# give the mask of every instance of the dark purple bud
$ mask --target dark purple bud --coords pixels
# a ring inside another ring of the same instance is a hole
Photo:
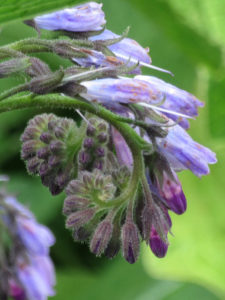
[[[95,161],[94,164],[94,168],[98,169],[99,170],[103,170],[104,168],[104,166],[105,164],[103,159],[99,159]]]
[[[45,176],[49,174],[50,174],[51,170],[52,169],[48,167],[50,166],[44,161],[43,161],[40,166],[39,170],[40,176]]]
[[[53,155],[51,155],[48,160],[48,162],[49,166],[53,168],[53,167],[57,167],[59,166],[61,162],[61,158],[57,156]]]
[[[52,141],[50,144],[50,150],[51,150],[53,154],[57,154],[61,153],[64,149],[64,143],[62,141],[56,140],[58,141]]]
[[[29,140],[31,141],[27,141],[23,143],[22,148],[21,156],[23,159],[27,159],[33,157],[36,153],[36,151],[39,145],[39,142],[35,140]]]
[[[93,178],[94,179],[91,174],[92,173],[84,172],[82,178],[82,180],[85,186],[89,188],[92,187],[93,187],[94,182]]]
[[[90,162],[91,158],[89,153],[85,151],[80,151],[79,154],[79,162],[80,164],[84,164],[84,165]]]
[[[64,202],[63,212],[65,215],[69,215],[71,213],[84,208],[88,206],[89,205],[89,201],[87,199],[80,197],[79,197],[75,195],[70,195],[69,197],[68,195]]]
[[[73,229],[77,229],[81,227],[90,221],[94,216],[96,212],[96,209],[92,208],[86,208],[88,209],[81,210],[73,213],[69,215],[66,221],[66,227],[69,228]]]
[[[50,181],[49,185],[49,189],[50,191],[53,196],[56,195],[60,194],[61,193],[63,189],[60,187],[55,183],[51,181]]]
[[[105,149],[103,147],[99,147],[96,149],[96,153],[98,157],[104,157],[105,155]]]
[[[56,178],[55,179],[56,184],[61,188],[65,187],[65,184],[66,186],[70,178],[69,173],[65,171],[64,173],[58,174]]]
[[[140,243],[139,235],[137,226],[131,221],[126,221],[122,228],[121,238],[122,242],[122,246],[123,254],[124,258],[131,264],[135,263],[139,255]]]
[[[50,131],[54,131],[57,126],[57,121],[53,120],[52,120],[48,122],[48,128]]]
[[[37,152],[37,157],[41,159],[43,159],[47,158],[50,154],[49,147],[44,147],[40,148]]]
[[[91,240],[90,244],[90,248],[91,252],[95,254],[97,256],[101,256],[101,255],[105,250],[111,238],[113,229],[113,226],[111,222],[107,220],[103,220],[97,227]]]
[[[154,226],[151,231],[149,243],[152,251],[158,258],[162,258],[166,255],[168,248],[168,243],[164,242],[157,233],[155,229],[154,230]]]
[[[101,143],[106,143],[108,139],[108,135],[104,132],[102,132],[97,136],[97,140]]]
[[[29,141],[33,139],[35,139],[39,136],[40,132],[38,128],[30,126],[31,127],[27,127],[24,132],[22,136],[21,137],[21,141],[24,142]]]
[[[174,174],[174,180],[172,180],[164,171],[163,176],[163,181],[161,189],[159,186],[161,196],[165,199],[170,209],[176,213],[177,214],[181,214],[185,212],[187,207],[187,204],[185,196],[183,192],[181,184],[178,179],[175,173]]]
[[[85,227],[81,227],[78,229],[74,231],[73,236],[74,240],[76,241],[83,242],[87,241],[90,237],[92,233],[93,229],[88,226],[87,228]]]
[[[94,144],[94,142],[92,138],[86,138],[83,143],[83,146],[88,149],[92,148]]]
[[[87,136],[93,137],[95,135],[96,131],[95,127],[93,125],[89,124],[87,128],[87,133],[86,131]]]
[[[56,138],[63,139],[65,137],[65,133],[66,133],[63,127],[56,127],[54,131]]]
[[[44,132],[40,135],[40,139],[43,143],[48,144],[52,141],[53,137],[52,136],[49,132]]]
[[[29,173],[33,174],[33,175],[38,173],[39,169],[40,162],[38,158],[36,157],[34,157],[30,159],[27,162],[27,169]]]

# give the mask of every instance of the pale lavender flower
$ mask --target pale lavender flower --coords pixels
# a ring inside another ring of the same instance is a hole
[[[176,126],[168,128],[168,135],[164,138],[157,138],[157,143],[160,151],[168,160],[172,168],[176,171],[178,171],[186,169],[190,169],[196,176],[200,177],[209,173],[209,169],[208,164],[213,164],[217,162],[216,155],[209,149],[198,143],[194,141],[184,129],[178,125],[174,125]]]
[[[156,77],[150,76],[145,76],[139,75],[134,78],[148,82],[152,86],[161,91],[166,97],[165,102],[160,106],[166,109],[176,112],[187,115],[187,116],[194,117],[198,115],[198,107],[202,107],[204,104],[200,101],[194,96],[186,91],[183,90]],[[185,119],[181,117],[172,114],[164,113],[169,117],[175,121],[179,120],[179,123],[183,128],[188,129],[189,127],[189,122]]]
[[[137,79],[127,78],[114,79],[112,78],[107,78],[103,79],[88,81],[84,81],[80,84],[86,88],[86,92],[79,94],[84,98],[93,102],[97,102],[105,104],[114,103],[135,103],[144,102],[153,104],[157,104],[161,102],[163,98],[163,93],[161,92],[153,86],[151,86],[143,81]]]
[[[40,16],[34,18],[36,24],[38,28],[49,30],[64,30],[66,31],[77,32],[96,31],[101,30],[106,22],[104,13],[101,9],[102,5],[95,2],[89,2],[72,8],[68,8],[58,11]]]
[[[8,283],[10,291],[9,292],[12,297],[17,300],[47,300],[47,297],[54,295],[53,287],[55,284],[54,266],[49,256],[49,247],[53,245],[55,241],[54,236],[48,228],[38,223],[32,213],[27,208],[17,201],[15,197],[7,196],[4,199],[5,206],[2,207],[5,211],[2,219],[6,226],[7,226],[13,242],[14,252],[14,264],[11,271],[11,276]]]
[[[129,38],[125,38],[119,42],[116,43],[109,46],[108,47],[116,56],[122,60],[122,61],[127,62],[129,58],[133,59],[137,61],[143,62],[147,64],[151,64],[151,59],[149,55],[148,54],[149,50],[148,48],[144,48],[138,43],[134,40]],[[100,40],[114,39],[119,37],[120,36],[116,34],[109,30],[105,29],[101,34],[94,36],[90,37],[89,39],[93,41]]]

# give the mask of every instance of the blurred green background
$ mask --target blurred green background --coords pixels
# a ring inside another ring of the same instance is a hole
[[[37,112],[30,110],[11,112],[0,115],[0,174],[7,173],[11,176],[10,190],[18,195],[20,201],[27,204],[35,213],[39,221],[48,225],[56,235],[57,241],[51,252],[57,269],[57,283],[55,300],[88,299],[148,300],[225,299],[225,202],[224,191],[225,181],[224,177],[225,159],[225,70],[224,66],[225,36],[225,0],[102,0],[108,28],[120,34],[127,26],[131,25],[130,36],[144,46],[149,46],[153,64],[171,70],[176,76],[172,77],[145,69],[144,74],[154,74],[192,93],[205,102],[205,106],[196,121],[192,120],[190,132],[194,139],[217,152],[218,164],[211,166],[211,175],[200,179],[189,172],[184,172],[180,176],[188,202],[188,210],[183,216],[173,216],[173,236],[168,237],[171,244],[166,258],[158,259],[153,256],[147,246],[143,245],[139,261],[134,265],[130,265],[119,257],[111,261],[101,258],[96,258],[91,254],[86,246],[73,243],[70,233],[64,229],[64,219],[61,215],[63,195],[53,198],[37,178],[32,178],[27,175],[19,154],[20,148],[19,138],[28,120]],[[0,0],[0,46],[36,34],[32,29],[22,24],[22,19],[26,19],[38,14],[79,3],[78,1],[64,0]],[[0,80],[0,92],[23,81],[22,77]],[[65,63],[56,57],[41,54],[40,56],[48,61],[53,69]],[[60,115],[76,116],[67,111],[55,111]]]

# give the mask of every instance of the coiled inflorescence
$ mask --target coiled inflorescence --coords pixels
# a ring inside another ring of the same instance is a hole
[[[52,114],[42,114],[44,115],[39,115],[29,121],[28,125],[23,134],[20,140],[23,142],[21,156],[26,162],[28,172],[33,175],[40,175],[43,184],[48,187],[53,195],[60,193],[65,187],[69,181],[75,174],[77,166],[76,165],[76,158],[81,142],[78,137],[78,128],[72,119],[63,118],[59,118]]]

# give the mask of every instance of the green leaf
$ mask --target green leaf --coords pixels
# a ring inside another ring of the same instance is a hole
[[[209,83],[209,96],[208,94],[209,100],[209,121],[210,131],[213,136],[213,137],[225,139],[225,103],[224,99],[225,91],[225,79],[218,80],[215,78],[211,78],[211,79]]]
[[[218,69],[222,64],[222,53],[220,47],[209,40],[203,35],[196,31],[190,26],[189,26],[183,22],[181,17],[168,3],[164,1],[152,0],[153,1],[144,0],[140,1],[136,0],[129,0],[129,3],[133,4],[137,9],[141,11],[149,17],[160,29],[186,56],[189,59],[195,63],[201,63],[205,65],[214,70]]]
[[[67,6],[73,6],[80,2],[73,0],[34,0],[30,1],[24,0],[4,0],[0,5],[0,25],[3,24],[16,20],[23,20],[30,19],[36,15],[44,14],[45,13],[66,7]]]

